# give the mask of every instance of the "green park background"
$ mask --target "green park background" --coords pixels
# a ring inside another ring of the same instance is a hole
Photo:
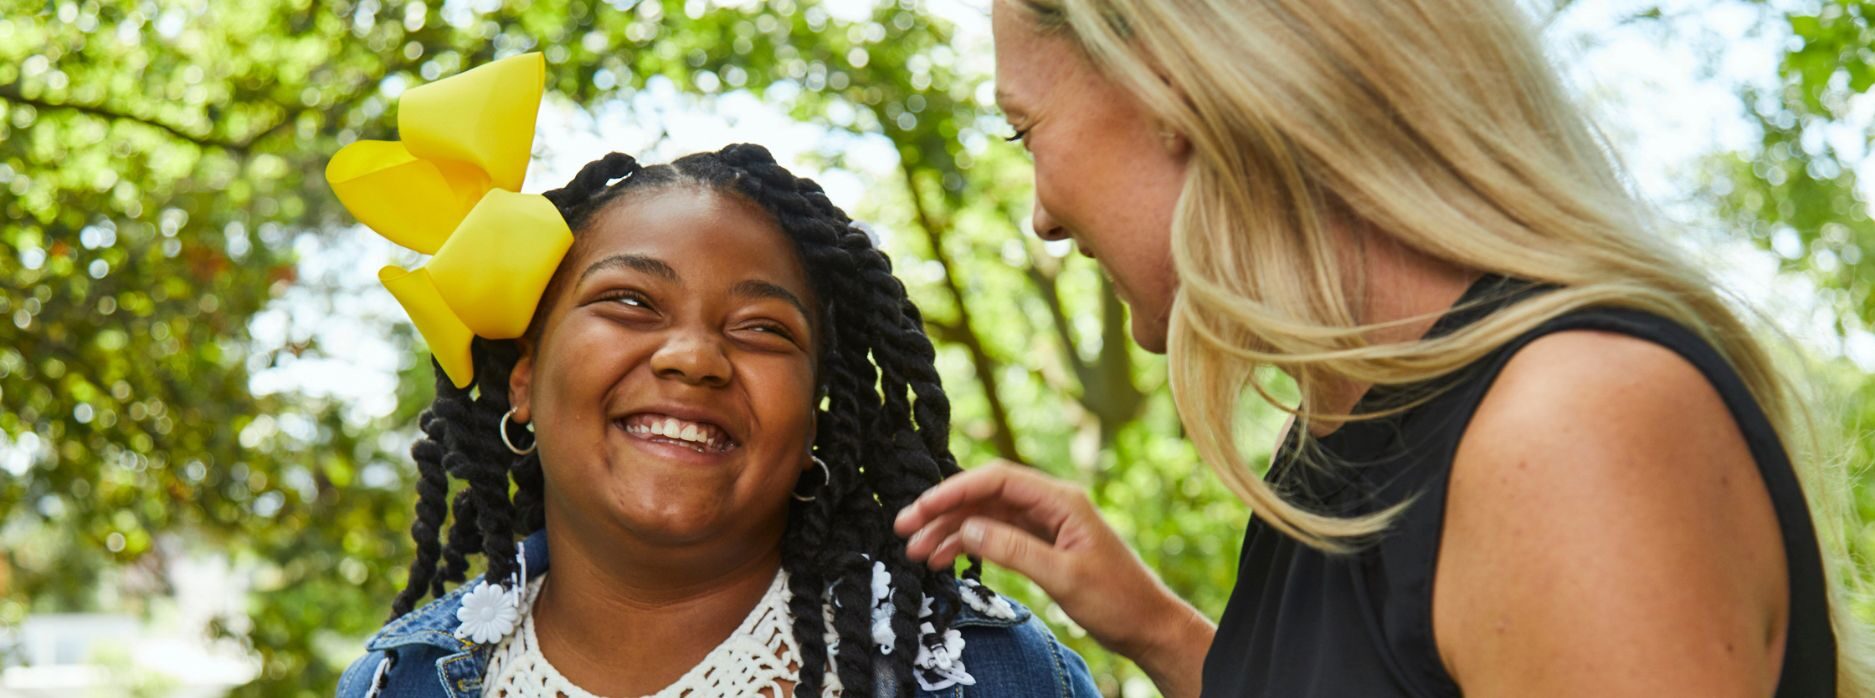
[[[658,149],[675,103],[691,114],[759,106],[818,129],[820,144],[796,157],[801,171],[864,183],[850,209],[878,231],[927,319],[957,412],[954,447],[966,465],[1002,456],[1081,482],[1148,564],[1205,611],[1222,611],[1247,515],[1184,443],[1165,384],[1165,361],[1129,346],[1123,309],[1089,260],[1062,255],[1025,233],[1032,187],[1027,163],[991,105],[982,0],[862,1],[824,7],[813,0],[456,0],[434,4],[388,0],[0,0],[0,634],[36,614],[107,611],[160,621],[178,590],[177,564],[206,557],[222,560],[242,579],[243,596],[202,632],[243,648],[258,668],[240,696],[330,696],[338,674],[384,617],[409,561],[414,469],[406,453],[432,382],[418,340],[381,290],[336,273],[369,238],[339,206],[320,175],[331,153],[357,138],[394,138],[396,92],[507,55],[538,49],[548,57],[548,111],[636,129],[616,147]],[[1875,481],[1870,478],[1875,352],[1875,223],[1870,217],[1871,137],[1875,137],[1875,0],[1636,2],[1529,2],[1560,62],[1587,55],[1614,33],[1653,37],[1707,60],[1743,139],[1685,158],[1658,202],[1688,247],[1773,280],[1754,296],[1807,364],[1821,424],[1856,488],[1848,537],[1864,568],[1875,551]],[[370,405],[315,384],[267,379],[291,368],[352,361],[363,343],[279,318],[339,317],[392,349],[381,396]],[[1021,579],[995,571],[993,583],[1034,606],[1089,662],[1109,695],[1150,693],[1136,669],[1099,649]],[[1775,58],[1755,80],[1730,80],[1719,68],[1739,40],[1766,42]],[[1576,83],[1586,103],[1632,117],[1652,110],[1597,88],[1621,76]],[[1646,153],[1646,131],[1611,122],[1611,140]],[[161,681],[131,677],[139,693],[165,695]],[[1270,426],[1276,413],[1260,409],[1249,426]],[[577,163],[603,152],[559,154]]]

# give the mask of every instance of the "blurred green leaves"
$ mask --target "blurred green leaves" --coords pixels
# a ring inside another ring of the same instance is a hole
[[[1869,160],[1875,121],[1854,106],[1868,103],[1871,86],[1875,86],[1875,3],[1864,0],[1813,0],[1781,12],[1767,11],[1766,21],[1787,23],[1791,37],[1773,85],[1746,88],[1741,96],[1761,136],[1749,149],[1714,157],[1706,192],[1726,224],[1778,254],[1787,270],[1802,272],[1817,281],[1828,304],[1840,312],[1843,329],[1869,327],[1875,320],[1875,221],[1870,218],[1870,197],[1856,170]]]
[[[1185,443],[1164,384],[1164,362],[1131,346],[1123,308],[1088,260],[1057,255],[1021,230],[1031,190],[1028,164],[987,101],[987,47],[961,44],[933,0],[885,0],[857,19],[811,1],[541,0],[532,3],[270,0],[0,0],[0,296],[0,624],[34,612],[88,610],[130,570],[154,570],[119,606],[165,594],[163,561],[193,551],[220,550],[254,577],[246,615],[217,624],[260,656],[263,672],[242,696],[327,695],[360,638],[381,623],[408,560],[412,467],[404,451],[432,378],[414,357],[400,371],[396,411],[379,418],[321,395],[255,392],[253,377],[285,362],[342,353],[311,336],[259,342],[251,323],[290,292],[344,294],[301,275],[305,237],[344,249],[351,225],[319,177],[330,154],[355,139],[394,137],[394,99],[403,89],[503,56],[536,49],[547,55],[551,93],[590,108],[630,95],[657,78],[704,97],[746,89],[802,120],[889,143],[897,164],[851,162],[854,152],[820,152],[829,167],[883,172],[853,214],[877,227],[927,321],[956,410],[954,447],[967,466],[995,456],[1023,460],[1084,483],[1115,525],[1175,589],[1212,614],[1223,608],[1246,515]],[[1765,10],[1795,34],[1775,88],[1745,95],[1764,136],[1757,147],[1714,160],[1705,200],[1739,233],[1781,254],[1788,269],[1813,275],[1852,328],[1875,320],[1875,226],[1853,173],[1867,158],[1867,121],[1854,122],[1850,105],[1870,91],[1872,4],[1862,0],[1819,0],[1791,13]],[[1089,661],[1109,694],[1140,674],[1081,636],[1024,581],[997,571],[991,581],[1042,611]],[[1868,416],[1875,396],[1863,388],[1851,413]],[[408,327],[385,330],[407,346]],[[1274,426],[1267,409],[1251,420]]]

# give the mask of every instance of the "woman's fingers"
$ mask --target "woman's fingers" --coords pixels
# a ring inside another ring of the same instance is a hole
[[[1034,518],[1031,509],[1015,509],[996,501],[987,501],[953,509],[938,515],[907,538],[906,555],[913,559],[929,559],[935,567],[949,564],[949,559],[935,559],[941,556],[938,550],[939,543],[955,539],[965,521],[972,518],[984,518],[996,520],[1022,529],[1031,535],[1051,544],[1055,542],[1059,531],[1059,522]],[[956,551],[949,551],[949,555],[954,557]]]
[[[934,568],[938,566],[937,553],[943,542],[952,541],[965,520],[977,512],[980,507],[964,507],[943,513],[920,528],[907,538],[906,555],[913,560],[929,559]]]
[[[992,464],[950,477],[927,491],[897,514],[894,524],[894,532],[901,536],[909,536],[927,526],[939,517],[981,501],[999,496],[1008,474]]]
[[[1049,542],[1038,538],[1022,529],[991,518],[971,517],[961,528],[957,537],[963,551],[1017,572],[1031,579],[1045,590],[1061,589],[1067,585],[1072,561],[1067,559],[1067,554],[1057,549]]]
[[[900,512],[895,521],[894,530],[900,536],[910,536],[945,514],[977,505],[992,505],[1026,513],[1027,517],[1046,527],[1051,527],[1069,514],[1062,504],[1063,497],[1074,493],[1033,468],[998,461],[954,476],[938,484]]]
[[[908,539],[906,555],[939,569],[951,566],[960,555],[972,554],[1030,578],[1097,641],[1132,658],[1157,656],[1166,619],[1195,618],[1199,622],[1177,624],[1207,630],[1209,626],[1195,610],[1171,593],[1106,523],[1083,491],[1028,467],[993,463],[952,477],[921,496],[900,513],[893,530]],[[1179,644],[1179,671],[1192,671],[1210,640],[1206,630],[1195,643]]]
[[[964,554],[963,544],[960,532],[952,532],[935,545],[924,559],[928,567],[935,570],[942,570],[948,568],[954,564],[956,558]],[[913,559],[919,559],[918,556],[907,555]]]

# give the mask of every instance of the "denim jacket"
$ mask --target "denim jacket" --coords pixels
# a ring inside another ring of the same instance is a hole
[[[366,642],[367,654],[353,663],[343,674],[337,688],[337,698],[365,698],[382,671],[382,689],[375,695],[399,698],[479,698],[493,645],[481,645],[455,637],[462,597],[480,580],[474,580],[388,624]],[[964,637],[963,661],[976,684],[937,691],[914,690],[917,698],[1026,698],[1030,697],[1099,698],[1083,659],[1063,645],[1028,609],[1009,600],[1016,613],[1013,619],[990,618],[965,605],[952,624]],[[531,575],[545,572],[549,564],[544,531],[533,534],[524,543],[525,564]],[[875,696],[897,696],[895,677],[888,673],[875,677]]]

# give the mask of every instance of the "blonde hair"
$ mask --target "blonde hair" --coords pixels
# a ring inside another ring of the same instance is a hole
[[[1632,308],[1662,316],[1694,330],[1729,360],[1785,440],[1804,483],[1830,570],[1841,696],[1859,695],[1871,683],[1848,594],[1860,584],[1841,537],[1846,489],[1832,487],[1824,461],[1789,448],[1791,435],[1809,433],[1799,397],[1706,275],[1666,242],[1645,205],[1626,188],[1607,146],[1577,108],[1545,56],[1530,20],[1509,0],[1376,0],[1362,3],[1296,0],[1014,0],[1041,34],[1065,32],[1093,63],[1149,106],[1158,121],[1188,139],[1193,154],[1170,234],[1179,287],[1170,315],[1170,383],[1183,422],[1202,456],[1265,523],[1317,549],[1342,552],[1385,529],[1405,505],[1346,519],[1310,511],[1278,495],[1247,463],[1234,438],[1240,397],[1249,389],[1295,416],[1303,442],[1312,421],[1375,417],[1317,412],[1330,382],[1407,386],[1450,374],[1553,317],[1592,306]],[[1366,340],[1381,326],[1361,323],[1329,224],[1335,218],[1363,223],[1417,252],[1459,267],[1558,286],[1441,337],[1384,344]],[[1256,373],[1268,366],[1295,379],[1302,398],[1293,408],[1274,400]]]

